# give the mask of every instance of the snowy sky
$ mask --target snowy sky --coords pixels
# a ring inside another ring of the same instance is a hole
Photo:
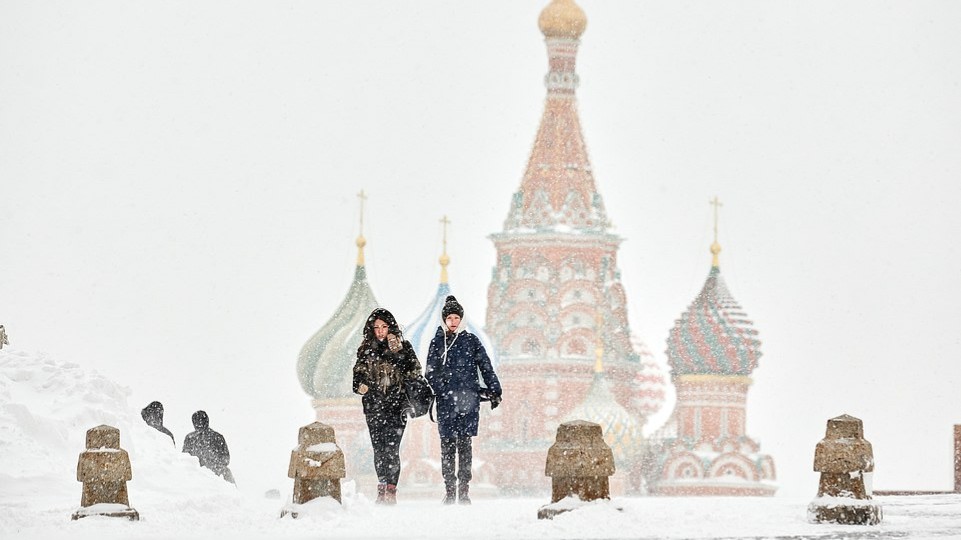
[[[130,386],[134,405],[163,400],[171,429],[181,441],[193,410],[203,408],[232,445],[236,474],[270,487],[260,465],[278,459],[281,479],[299,426],[312,421],[312,411],[293,374],[297,353],[308,337],[328,319],[347,291],[356,255],[359,190],[369,193],[366,225],[368,274],[376,297],[402,321],[411,321],[429,301],[438,280],[442,214],[450,215],[451,285],[471,317],[483,320],[494,250],[486,235],[499,231],[526,164],[544,100],[545,49],[535,21],[547,0],[307,2],[7,2],[0,3],[0,317],[14,346],[97,369]],[[724,2],[579,0],[589,19],[579,55],[579,109],[599,189],[621,244],[619,265],[629,300],[629,322],[662,363],[668,330],[698,292],[709,270],[712,218],[708,199],[720,196],[721,273],[761,333],[763,355],[749,399],[748,431],[776,461],[783,494],[814,493],[813,451],[828,418],[845,412],[862,418],[876,457],[875,488],[950,488],[951,424],[961,422],[961,310],[961,249],[951,234],[961,230],[961,54],[961,3],[950,1],[756,1]]]

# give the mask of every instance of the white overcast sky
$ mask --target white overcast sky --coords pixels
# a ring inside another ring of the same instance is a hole
[[[313,420],[308,398],[296,383],[294,368],[299,348],[331,315],[349,287],[356,255],[359,190],[369,192],[365,229],[368,270],[374,294],[404,322],[417,316],[437,287],[441,215],[450,215],[451,284],[472,318],[483,320],[494,253],[488,234],[500,231],[525,167],[543,106],[546,53],[536,20],[547,0],[429,1],[6,2],[0,3],[0,317],[14,346],[94,368],[131,387],[133,406],[161,399],[178,440],[188,431],[190,412],[203,407],[231,443],[238,474],[268,485],[264,464],[280,455],[277,476],[282,479],[297,427]],[[720,196],[721,273],[761,334],[763,356],[749,398],[748,431],[776,461],[783,493],[814,493],[813,452],[829,417],[845,413],[861,417],[876,457],[875,488],[951,488],[951,424],[961,422],[961,248],[956,240],[961,221],[961,3],[953,1],[579,1],[589,20],[579,53],[579,110],[598,186],[621,244],[619,259],[632,328],[663,363],[667,332],[699,290],[710,268],[711,196]]]

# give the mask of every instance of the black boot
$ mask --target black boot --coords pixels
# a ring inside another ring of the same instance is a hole
[[[458,486],[458,503],[464,505],[470,505],[471,501],[469,495],[469,483],[461,482]]]
[[[453,505],[456,501],[456,488],[454,484],[445,484],[445,488],[446,492],[443,501],[442,501],[444,505]]]

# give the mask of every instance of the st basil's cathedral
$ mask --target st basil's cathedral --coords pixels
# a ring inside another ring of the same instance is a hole
[[[544,475],[544,460],[560,423],[574,418],[599,423],[614,454],[617,471],[610,481],[613,494],[688,495],[773,495],[776,489],[773,459],[760,453],[760,444],[745,434],[747,389],[761,353],[756,329],[721,280],[716,225],[712,264],[702,290],[669,332],[667,355],[678,400],[664,426],[647,426],[648,419],[665,404],[665,378],[658,362],[629,326],[626,294],[616,260],[621,239],[610,231],[610,222],[594,178],[577,111],[577,50],[587,26],[586,14],[571,0],[552,0],[537,19],[548,53],[547,94],[541,121],[520,187],[511,197],[503,230],[491,235],[496,251],[484,329],[469,317],[464,322],[488,350],[510,404],[492,410],[482,407],[481,434],[475,441],[473,490],[477,494],[542,494],[550,490],[550,479]],[[359,398],[352,392],[351,373],[366,316],[379,305],[367,280],[364,253],[366,242],[361,229],[354,280],[335,314],[304,344],[296,364],[301,388],[311,397],[317,420],[333,426],[346,458],[348,479],[356,480],[360,491],[371,491],[375,483],[372,453]],[[435,425],[425,418],[410,421],[402,443],[400,487],[407,496],[442,494],[439,441]],[[402,328],[421,360],[439,323],[440,306],[451,291],[448,281],[446,243],[440,258],[440,282],[420,316]]]

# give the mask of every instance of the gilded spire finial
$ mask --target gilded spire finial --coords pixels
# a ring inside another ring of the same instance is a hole
[[[723,206],[716,195],[715,195],[713,199],[708,202],[714,207],[714,240],[710,248],[712,255],[712,267],[719,267],[719,254],[721,250],[721,246],[718,242],[718,219],[719,207]]]
[[[603,316],[600,310],[598,310],[595,317],[596,335],[595,360],[594,371],[595,374],[603,372],[603,357],[604,351],[602,335],[603,320]]]
[[[359,220],[360,232],[356,242],[358,249],[357,266],[365,266],[364,254],[363,250],[366,244],[366,240],[363,234],[364,218],[364,208],[367,197],[363,189],[357,195],[360,202],[360,215]]]
[[[440,283],[448,283],[448,278],[447,267],[449,263],[450,259],[447,253],[447,227],[451,222],[445,214],[439,221],[441,222],[443,230],[443,245],[442,254],[439,260],[441,267]]]
[[[583,33],[587,24],[586,14],[573,0],[552,0],[550,4],[543,9],[539,16],[538,25],[545,37],[552,38],[559,38],[578,39]]]

